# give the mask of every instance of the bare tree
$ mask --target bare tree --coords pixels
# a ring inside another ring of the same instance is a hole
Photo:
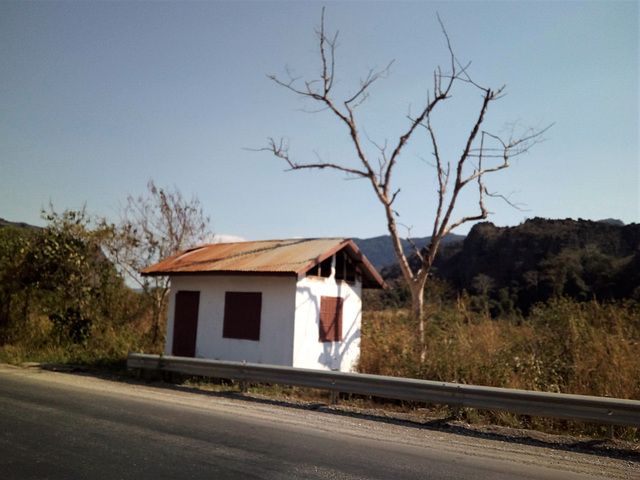
[[[288,146],[281,140],[269,139],[268,146],[260,150],[269,151],[286,162],[289,170],[318,169],[328,168],[340,171],[353,178],[367,179],[384,210],[391,239],[402,273],[411,290],[413,314],[418,321],[420,344],[424,348],[423,292],[437,251],[444,235],[463,224],[484,219],[489,215],[484,200],[489,196],[501,196],[488,192],[484,182],[484,177],[509,167],[511,159],[528,151],[549,127],[542,129],[527,129],[523,135],[505,139],[482,128],[489,106],[502,97],[504,86],[497,89],[484,87],[474,81],[468,71],[469,64],[463,65],[455,55],[447,32],[438,15],[438,19],[447,45],[450,62],[446,73],[439,66],[433,74],[433,90],[427,94],[426,106],[415,116],[408,115],[408,127],[393,144],[372,142],[378,152],[375,159],[366,153],[356,119],[356,109],[368,98],[370,87],[388,74],[392,62],[379,71],[370,70],[351,96],[340,101],[335,100],[332,94],[336,76],[335,57],[338,33],[329,38],[325,32],[323,8],[320,27],[316,29],[319,46],[321,69],[319,75],[311,80],[291,77],[285,81],[274,75],[268,75],[271,80],[301,97],[317,103],[321,110],[328,110],[347,129],[358,160],[357,166],[319,161],[308,163],[299,163],[290,156]],[[426,134],[431,144],[438,189],[434,210],[435,215],[430,242],[422,252],[413,247],[421,262],[421,268],[416,272],[412,271],[401,241],[394,203],[401,189],[391,189],[392,174],[406,145],[419,132]],[[433,112],[451,97],[452,89],[466,86],[478,91],[481,101],[470,132],[462,149],[462,154],[454,160],[447,160],[443,157],[432,121]],[[456,217],[453,212],[463,188],[477,188],[477,210],[474,214]]]
[[[120,223],[112,228],[106,247],[112,259],[125,276],[140,287],[152,299],[153,313],[153,344],[158,339],[169,287],[168,277],[142,277],[139,273],[141,269],[187,248],[199,244],[212,237],[209,217],[204,215],[202,206],[196,195],[188,201],[177,188],[158,188],[152,179],[147,184],[147,194],[137,196],[129,195],[122,210]]]

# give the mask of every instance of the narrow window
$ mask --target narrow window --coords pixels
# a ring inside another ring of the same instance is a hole
[[[229,338],[251,340],[256,341],[260,341],[260,324],[261,316],[262,296],[262,292],[225,292],[225,298],[223,332],[223,338]]]
[[[346,280],[349,282],[355,282],[356,280],[356,267],[352,261],[350,260],[352,259],[347,259],[346,266]]]
[[[322,296],[319,320],[319,342],[337,342],[342,340],[342,316],[343,298],[337,297],[330,297]]]
[[[322,263],[316,265],[307,271],[307,276],[318,276],[328,278],[331,276],[332,258],[334,257],[330,257],[320,262]]]
[[[336,261],[335,280],[345,280],[345,259],[346,261],[345,254],[341,251],[336,253]]]
[[[321,262],[320,267],[320,276],[325,278],[329,278],[331,276],[332,258],[331,256]]]

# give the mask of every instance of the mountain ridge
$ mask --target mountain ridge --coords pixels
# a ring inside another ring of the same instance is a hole
[[[483,296],[504,310],[520,310],[526,313],[536,302],[544,302],[553,297],[569,297],[583,301],[595,299],[604,301],[629,298],[640,300],[640,224],[624,224],[620,221],[562,220],[535,218],[513,227],[498,227],[488,221],[474,225],[464,240],[441,245],[431,270],[435,278],[445,281],[455,290]],[[399,266],[395,264],[385,268],[380,272],[386,281],[402,278]],[[420,266],[419,258],[414,255],[408,261],[416,272]]]
[[[392,244],[390,235],[379,235],[381,236],[366,238],[353,238],[353,240],[372,265],[379,271],[383,270],[387,267],[397,264],[397,258]],[[421,250],[430,242],[431,236],[414,238],[410,241],[407,239],[401,239],[403,249],[408,258],[414,251],[414,246]],[[442,239],[442,244],[447,244],[463,240],[466,236],[449,233]]]

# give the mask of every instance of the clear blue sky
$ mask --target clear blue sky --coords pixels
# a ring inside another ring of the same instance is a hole
[[[496,200],[488,205],[496,225],[516,225],[530,217],[601,219],[615,217],[627,223],[639,222],[639,2],[606,1],[588,2],[331,2],[299,1],[213,2],[0,2],[0,8],[0,218],[42,225],[40,210],[51,202],[57,210],[81,207],[85,201],[89,212],[116,220],[118,209],[129,193],[142,194],[150,177],[159,185],[175,185],[187,196],[197,194],[211,218],[216,232],[251,239],[328,236],[370,237],[386,233],[383,211],[366,182],[346,180],[336,171],[284,172],[285,165],[267,154],[246,150],[265,146],[267,137],[286,137],[297,160],[353,161],[354,153],[346,134],[328,113],[304,113],[308,105],[267,79],[266,74],[283,74],[287,66],[299,75],[318,72],[315,30],[325,3],[327,31],[340,30],[337,67],[340,92],[351,92],[369,68],[382,67],[395,58],[390,77],[376,84],[367,103],[360,108],[362,131],[379,143],[394,142],[407,127],[406,114],[424,104],[434,68],[447,65],[447,49],[435,15],[439,12],[461,61],[472,61],[471,73],[476,81],[489,87],[507,86],[507,95],[489,112],[488,125],[497,132],[514,120],[533,126],[555,123],[544,142],[514,163],[514,167],[487,180],[489,188],[527,206],[522,212]],[[395,186],[403,188],[397,203],[401,222],[412,227],[412,236],[429,235],[433,212],[435,183],[428,145],[419,139],[409,144],[398,168]],[[463,147],[460,140],[477,114],[478,97],[460,93],[445,114],[435,117],[444,152],[453,160]],[[463,198],[460,213],[471,206]]]

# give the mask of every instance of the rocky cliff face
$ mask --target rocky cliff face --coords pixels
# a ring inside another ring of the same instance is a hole
[[[515,227],[497,227],[488,221],[475,225],[463,241],[442,246],[435,264],[434,275],[447,281],[456,289],[489,296],[495,299],[510,298],[520,309],[528,309],[532,303],[545,300],[554,295],[565,295],[581,300],[596,298],[603,300],[632,297],[640,300],[640,224],[623,225],[618,222],[596,222],[584,220],[550,220],[535,218]],[[384,270],[383,274],[388,278],[400,276],[397,266]],[[420,264],[414,257],[412,264],[416,269]]]

